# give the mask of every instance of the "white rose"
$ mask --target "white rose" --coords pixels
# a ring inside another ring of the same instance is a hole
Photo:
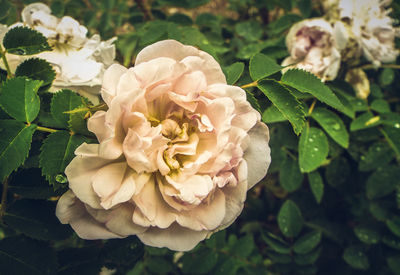
[[[321,18],[314,18],[301,21],[292,26],[286,38],[286,43],[290,56],[285,59],[282,64],[284,66],[295,64],[290,68],[296,68],[303,69],[312,73],[319,77],[322,81],[333,80],[337,75],[340,65],[341,58],[340,49],[345,46],[347,42],[347,38],[346,34],[343,30],[342,26],[338,25],[337,27],[333,28],[330,23]]]

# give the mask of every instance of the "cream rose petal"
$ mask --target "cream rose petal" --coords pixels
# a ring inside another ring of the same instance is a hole
[[[207,237],[207,230],[196,231],[182,227],[174,223],[169,228],[161,229],[156,227],[152,227],[143,233],[137,235],[138,237],[144,244],[156,247],[166,247],[172,250],[181,251],[188,251],[194,248],[199,242]]]

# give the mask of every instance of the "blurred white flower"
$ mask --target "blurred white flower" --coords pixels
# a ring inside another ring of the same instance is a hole
[[[340,65],[341,58],[340,51],[347,43],[347,34],[341,23],[333,28],[330,23],[321,18],[314,18],[301,21],[292,26],[286,38],[286,43],[290,56],[285,59],[282,64],[284,66],[295,64],[289,68],[294,68],[303,69],[312,73],[319,77],[322,81],[333,80],[337,75]]]
[[[13,24],[10,28],[23,25],[28,26],[42,33],[48,40],[49,44],[53,47],[53,51],[42,52],[34,56],[44,59],[52,65],[56,73],[56,77],[50,90],[52,92],[64,88],[71,89],[88,98],[94,103],[98,103],[100,90],[104,72],[110,65],[114,63],[115,55],[115,46],[113,43],[117,38],[112,38],[106,41],[101,41],[100,36],[96,34],[89,38],[87,36],[87,28],[79,24],[79,22],[68,16],[58,18],[51,14],[50,8],[46,5],[42,3],[34,3],[25,7],[22,12],[22,23]],[[31,56],[6,55],[13,72],[20,63]],[[0,37],[2,41],[1,33],[3,28],[0,28]]]
[[[394,20],[388,15],[392,10],[387,8],[391,1],[389,0],[340,0],[338,7],[340,16],[340,19],[350,24],[351,30],[361,49],[365,58],[373,63],[377,67],[381,65],[381,63],[394,62],[399,54],[399,50],[395,49],[394,38],[400,34],[397,28],[393,27]]]

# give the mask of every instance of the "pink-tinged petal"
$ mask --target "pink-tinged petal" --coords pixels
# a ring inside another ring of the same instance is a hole
[[[248,168],[248,188],[251,188],[262,179],[265,177],[271,161],[270,150],[268,143],[269,141],[269,131],[267,126],[263,122],[258,122],[248,133],[250,137],[250,141],[247,150],[245,151],[244,158],[246,160]]]
[[[104,111],[97,111],[94,115],[89,118],[88,121],[87,126],[89,131],[93,132],[96,136],[99,142],[101,142],[106,139],[110,137],[112,135],[112,131],[107,127],[105,125],[106,112]]]
[[[113,204],[113,197],[116,192],[122,187],[124,177],[126,172],[127,166],[126,162],[120,162],[118,163],[113,163],[106,165],[98,170],[92,178],[93,185],[93,189],[100,198],[101,200],[101,206],[106,209],[112,208]],[[131,183],[128,179],[127,184]],[[131,191],[132,195],[133,195],[133,189]]]
[[[214,187],[211,177],[208,175],[185,175],[181,173],[177,175],[168,176],[170,175],[165,176],[166,181],[171,185],[178,191],[177,199],[185,203],[193,205],[199,205],[202,201],[211,191]]]
[[[160,57],[155,59],[147,61],[147,62],[135,65],[133,70],[135,77],[139,83],[141,88],[147,88],[152,86],[156,84],[162,84],[169,83],[173,82],[186,72],[187,69],[184,65],[177,63],[177,61],[173,59],[164,57]]]
[[[96,174],[98,170],[110,162],[108,160],[98,157],[98,152],[99,144],[88,144],[84,143],[76,149],[75,154],[77,155],[70,163],[66,168],[65,173],[68,179],[70,188],[81,201],[89,205],[93,208],[101,208],[100,203],[100,199],[94,191],[92,185],[92,177]]]
[[[199,50],[192,46],[187,46],[180,43],[174,40],[163,40],[165,41],[160,41],[144,48],[138,54],[135,62],[135,66],[144,62],[160,57],[166,57],[171,58],[179,62],[180,61],[189,66],[193,71],[197,70],[204,72],[207,79],[207,82],[209,85],[215,83],[226,83],[225,75],[223,73],[220,66],[211,55],[205,52]],[[181,61],[187,57],[199,57],[200,60],[196,59],[195,61],[191,58],[189,58],[184,61]]]
[[[239,165],[237,173],[239,177],[238,182],[236,186],[232,187],[228,185],[223,188],[222,190],[225,196],[225,204],[226,202],[225,210],[226,208],[225,216],[217,230],[222,230],[232,224],[240,214],[243,208],[246,197],[248,186],[246,178],[247,174],[247,165],[244,161]]]
[[[105,72],[103,78],[103,85],[101,90],[101,94],[103,99],[106,103],[106,104],[110,106],[111,102],[112,99],[116,96],[117,92],[117,86],[120,80],[120,78],[128,69],[121,65],[117,64],[112,64]]]
[[[137,235],[144,244],[156,247],[166,247],[172,250],[179,251],[188,251],[194,248],[198,243],[206,238],[208,231],[205,230],[201,231],[196,231],[184,228],[174,223],[169,228],[162,229],[155,227],[150,228],[143,233]]]
[[[207,84],[206,79],[203,72],[199,71],[195,71],[190,73],[185,74],[178,79],[175,84],[173,88],[173,92],[183,95],[185,95],[195,91],[199,92],[204,90],[207,88]]]
[[[142,213],[150,223],[150,225],[155,226],[162,228],[166,228],[170,226],[175,220],[176,215],[174,209],[168,206],[164,201],[157,186],[154,177],[150,180],[144,185],[140,193],[134,196],[133,199],[134,202],[141,213],[140,213],[135,209],[133,217],[133,221],[138,224],[144,224],[139,221],[143,220],[140,216]],[[135,220],[138,219],[138,222]]]
[[[116,87],[116,95],[119,95],[127,93],[135,94],[137,90],[140,90],[140,84],[138,80],[137,80],[134,72],[134,68],[130,68],[123,74],[122,74]]]
[[[87,211],[83,203],[76,197],[72,191],[68,191],[62,196],[61,196],[57,204],[56,211],[56,215],[63,224],[70,224],[79,237],[85,239],[102,239],[119,238],[123,237],[108,230],[105,226],[94,219]]]
[[[220,225],[224,218],[226,213],[226,207],[225,196],[221,190],[217,189],[216,190],[209,201],[202,203],[196,207],[187,211],[183,211],[178,214],[176,219],[177,223],[184,227],[189,228],[196,231],[205,230],[214,230]]]

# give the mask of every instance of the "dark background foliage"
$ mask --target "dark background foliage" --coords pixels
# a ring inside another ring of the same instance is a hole
[[[289,28],[296,22],[307,18],[321,16],[321,7],[317,1],[305,0],[195,0],[103,0],[55,0],[47,2],[56,16],[70,15],[89,28],[91,34],[98,33],[105,39],[117,36],[118,62],[131,67],[137,53],[144,47],[157,41],[170,38],[195,46],[213,55],[223,67],[229,84],[244,85],[258,80],[257,84],[247,88],[248,98],[270,128],[272,163],[266,178],[249,191],[244,211],[233,225],[199,244],[193,251],[182,253],[143,246],[135,236],[120,240],[86,241],[78,238],[68,226],[61,225],[54,214],[57,199],[68,187],[63,171],[75,148],[84,141],[96,142],[85,127],[86,112],[92,110],[86,101],[68,90],[54,96],[45,93],[54,76],[46,64],[34,63],[20,68],[16,78],[6,81],[7,72],[0,71],[1,90],[0,94],[1,110],[0,174],[3,179],[0,237],[0,274],[98,274],[102,266],[116,270],[116,274],[352,274],[400,274],[400,119],[399,72],[391,68],[372,69],[367,72],[371,85],[371,94],[367,100],[357,99],[351,86],[344,81],[345,64],[336,81],[324,85],[307,73],[296,71],[281,77],[279,64],[288,54],[285,44],[285,37]],[[9,25],[19,21],[21,8],[34,1],[16,1],[0,0],[0,23]],[[29,85],[33,102],[27,114],[13,110],[19,95],[14,91]],[[29,157],[4,150],[15,133],[20,133],[24,139],[16,141],[16,147],[29,151]],[[51,133],[39,130],[38,125],[68,130]],[[67,101],[70,106],[87,110],[65,115]],[[400,2],[394,0],[392,16],[400,15]],[[36,76],[30,68],[38,66],[48,73]],[[29,43],[40,48],[44,43],[33,36]],[[64,154],[63,162],[54,163],[55,154]],[[27,147],[25,140],[32,140],[31,148]]]

